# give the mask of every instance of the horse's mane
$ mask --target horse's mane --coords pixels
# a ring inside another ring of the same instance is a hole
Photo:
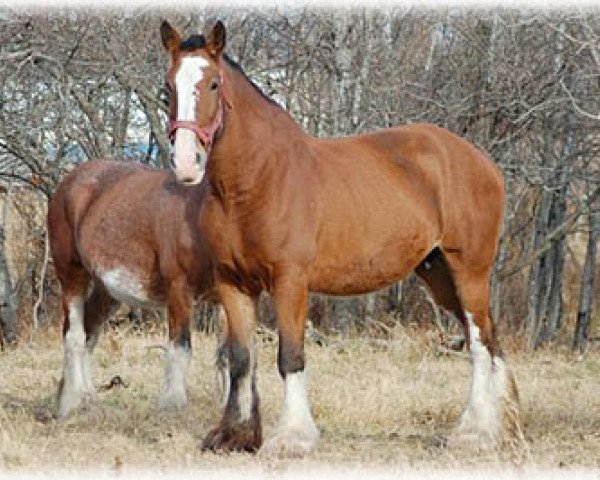
[[[272,104],[278,107],[278,108],[282,108],[276,101],[271,98],[260,89],[253,80],[251,80],[239,64],[226,54],[225,53],[224,58],[228,65],[241,74],[263,98]]]
[[[252,81],[244,71],[241,66],[228,55],[225,53],[223,57],[228,65],[241,74],[254,88],[263,98],[279,108],[282,108],[278,103],[266,94]],[[207,42],[203,34],[194,34],[187,38],[186,40],[182,41],[179,48],[184,51],[191,51],[202,48],[205,48]]]

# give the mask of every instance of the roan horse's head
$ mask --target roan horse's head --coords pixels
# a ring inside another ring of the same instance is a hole
[[[163,45],[170,55],[170,63],[166,79],[169,98],[169,136],[174,145],[174,154],[171,161],[177,180],[185,184],[192,185],[199,183],[202,179],[215,138],[223,123],[223,111],[225,103],[222,87],[221,56],[225,43],[225,27],[218,21],[206,39],[203,35],[193,35],[183,42],[179,33],[164,20],[160,28]]]

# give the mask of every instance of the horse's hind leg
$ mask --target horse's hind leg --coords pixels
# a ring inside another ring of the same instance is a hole
[[[456,433],[457,440],[473,440],[481,446],[495,446],[508,434],[514,436],[520,434],[519,407],[518,391],[512,374],[507,366],[497,338],[494,323],[491,317],[489,305],[489,277],[491,265],[485,268],[475,269],[476,262],[472,261],[469,266],[459,255],[446,254],[446,260],[455,283],[464,313],[466,335],[468,339],[472,364],[472,374],[469,401],[461,417]]]
[[[63,375],[59,385],[58,398],[58,418],[64,418],[83,401],[86,393],[86,383],[84,379],[85,334],[84,323],[84,311],[85,297],[90,278],[84,270],[73,270],[69,276],[69,282],[61,281],[63,293],[62,297],[63,309],[63,332],[64,352]],[[60,270],[57,271],[61,280]]]
[[[419,265],[414,272],[423,279],[428,286],[436,303],[452,313],[459,319],[465,331],[467,346],[469,341],[468,336],[468,326],[466,316],[454,282],[453,278],[443,254],[439,248],[435,248]]]
[[[85,302],[84,309],[85,349],[83,363],[83,378],[86,395],[93,396],[95,392],[92,376],[92,357],[93,351],[97,343],[102,324],[115,312],[119,305],[119,302],[113,299],[108,293],[102,284],[96,282],[92,291]]]
[[[166,365],[164,385],[158,399],[158,407],[162,409],[181,408],[187,404],[187,394],[186,379],[191,357],[191,344],[190,323],[193,306],[193,300],[188,288],[185,276],[180,276],[173,280],[169,286],[168,299],[168,319],[169,339],[166,354]]]
[[[58,418],[64,418],[74,409],[94,394],[94,390],[91,373],[91,354],[96,343],[98,334],[98,329],[114,307],[115,303],[106,293],[102,287],[95,287],[86,301],[90,278],[84,269],[72,269],[67,280],[62,275],[63,295],[63,308],[64,320],[63,325],[64,353],[63,376],[59,385],[58,400]]]

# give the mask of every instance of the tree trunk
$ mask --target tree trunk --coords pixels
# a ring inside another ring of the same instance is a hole
[[[16,309],[13,285],[6,255],[6,242],[8,223],[8,217],[10,209],[10,203],[12,195],[12,186],[9,186],[4,199],[4,203],[2,211],[2,222],[0,225],[0,288],[1,292],[0,297],[0,322],[2,329],[2,334],[7,343],[11,343],[15,341],[17,328],[16,321]]]
[[[573,350],[584,351],[587,343],[590,322],[593,310],[593,296],[595,280],[596,260],[596,253],[598,238],[600,234],[600,212],[592,210],[589,214],[589,235],[585,259],[582,274],[582,282],[580,294],[578,314],[572,346]]]

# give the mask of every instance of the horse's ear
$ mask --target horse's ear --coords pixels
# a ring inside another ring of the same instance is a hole
[[[206,45],[207,50],[211,56],[216,57],[221,54],[225,46],[226,40],[226,31],[224,26],[221,21],[217,21],[207,38]]]
[[[168,51],[172,53],[178,48],[181,42],[181,36],[166,20],[162,22],[160,30],[161,32],[161,37],[164,48]]]

